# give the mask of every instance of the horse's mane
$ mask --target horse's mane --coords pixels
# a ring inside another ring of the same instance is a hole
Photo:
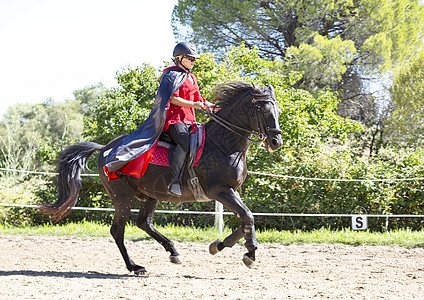
[[[223,110],[231,109],[230,110],[242,100],[250,99],[268,96],[269,94],[263,86],[256,86],[252,84],[245,82],[232,82],[224,84],[217,87],[214,92],[215,105]]]

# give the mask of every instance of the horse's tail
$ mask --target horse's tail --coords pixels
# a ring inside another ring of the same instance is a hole
[[[58,191],[58,199],[52,204],[38,204],[37,208],[44,214],[52,214],[53,221],[58,222],[70,213],[72,208],[75,206],[81,186],[81,179],[80,175],[81,171],[85,169],[87,160],[95,151],[99,151],[105,147],[101,145],[91,142],[83,142],[81,143],[77,143],[69,146],[59,155],[57,183]]]

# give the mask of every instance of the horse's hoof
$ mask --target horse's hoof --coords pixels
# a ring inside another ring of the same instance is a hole
[[[218,239],[216,240],[214,242],[210,244],[209,249],[210,254],[214,255],[219,252],[221,251],[218,248],[218,244],[222,242]]]
[[[249,269],[253,268],[254,262],[254,260],[250,258],[246,253],[243,257],[243,262]]]
[[[134,274],[138,276],[139,275],[144,275],[146,273],[146,269],[143,267],[139,267],[138,269],[134,270]]]
[[[170,258],[171,263],[178,264],[182,264],[182,262],[179,257],[180,256],[174,256],[172,255],[168,258]]]

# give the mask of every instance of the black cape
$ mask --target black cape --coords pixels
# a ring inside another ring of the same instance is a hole
[[[186,71],[176,66],[165,69],[160,79],[160,85],[156,93],[156,97],[149,116],[138,129],[121,140],[110,152],[107,157],[105,166],[109,172],[113,172],[119,170],[130,161],[135,159],[150,149],[157,141],[163,129],[166,119],[167,109],[170,98],[175,92],[184,82],[189,74]]]

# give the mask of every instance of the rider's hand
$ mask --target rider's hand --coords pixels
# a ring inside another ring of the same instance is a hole
[[[196,109],[203,109],[204,107],[204,103],[200,102],[193,102],[193,107]]]
[[[214,104],[208,101],[206,101],[202,104],[204,104],[204,107],[210,111],[213,111]]]

